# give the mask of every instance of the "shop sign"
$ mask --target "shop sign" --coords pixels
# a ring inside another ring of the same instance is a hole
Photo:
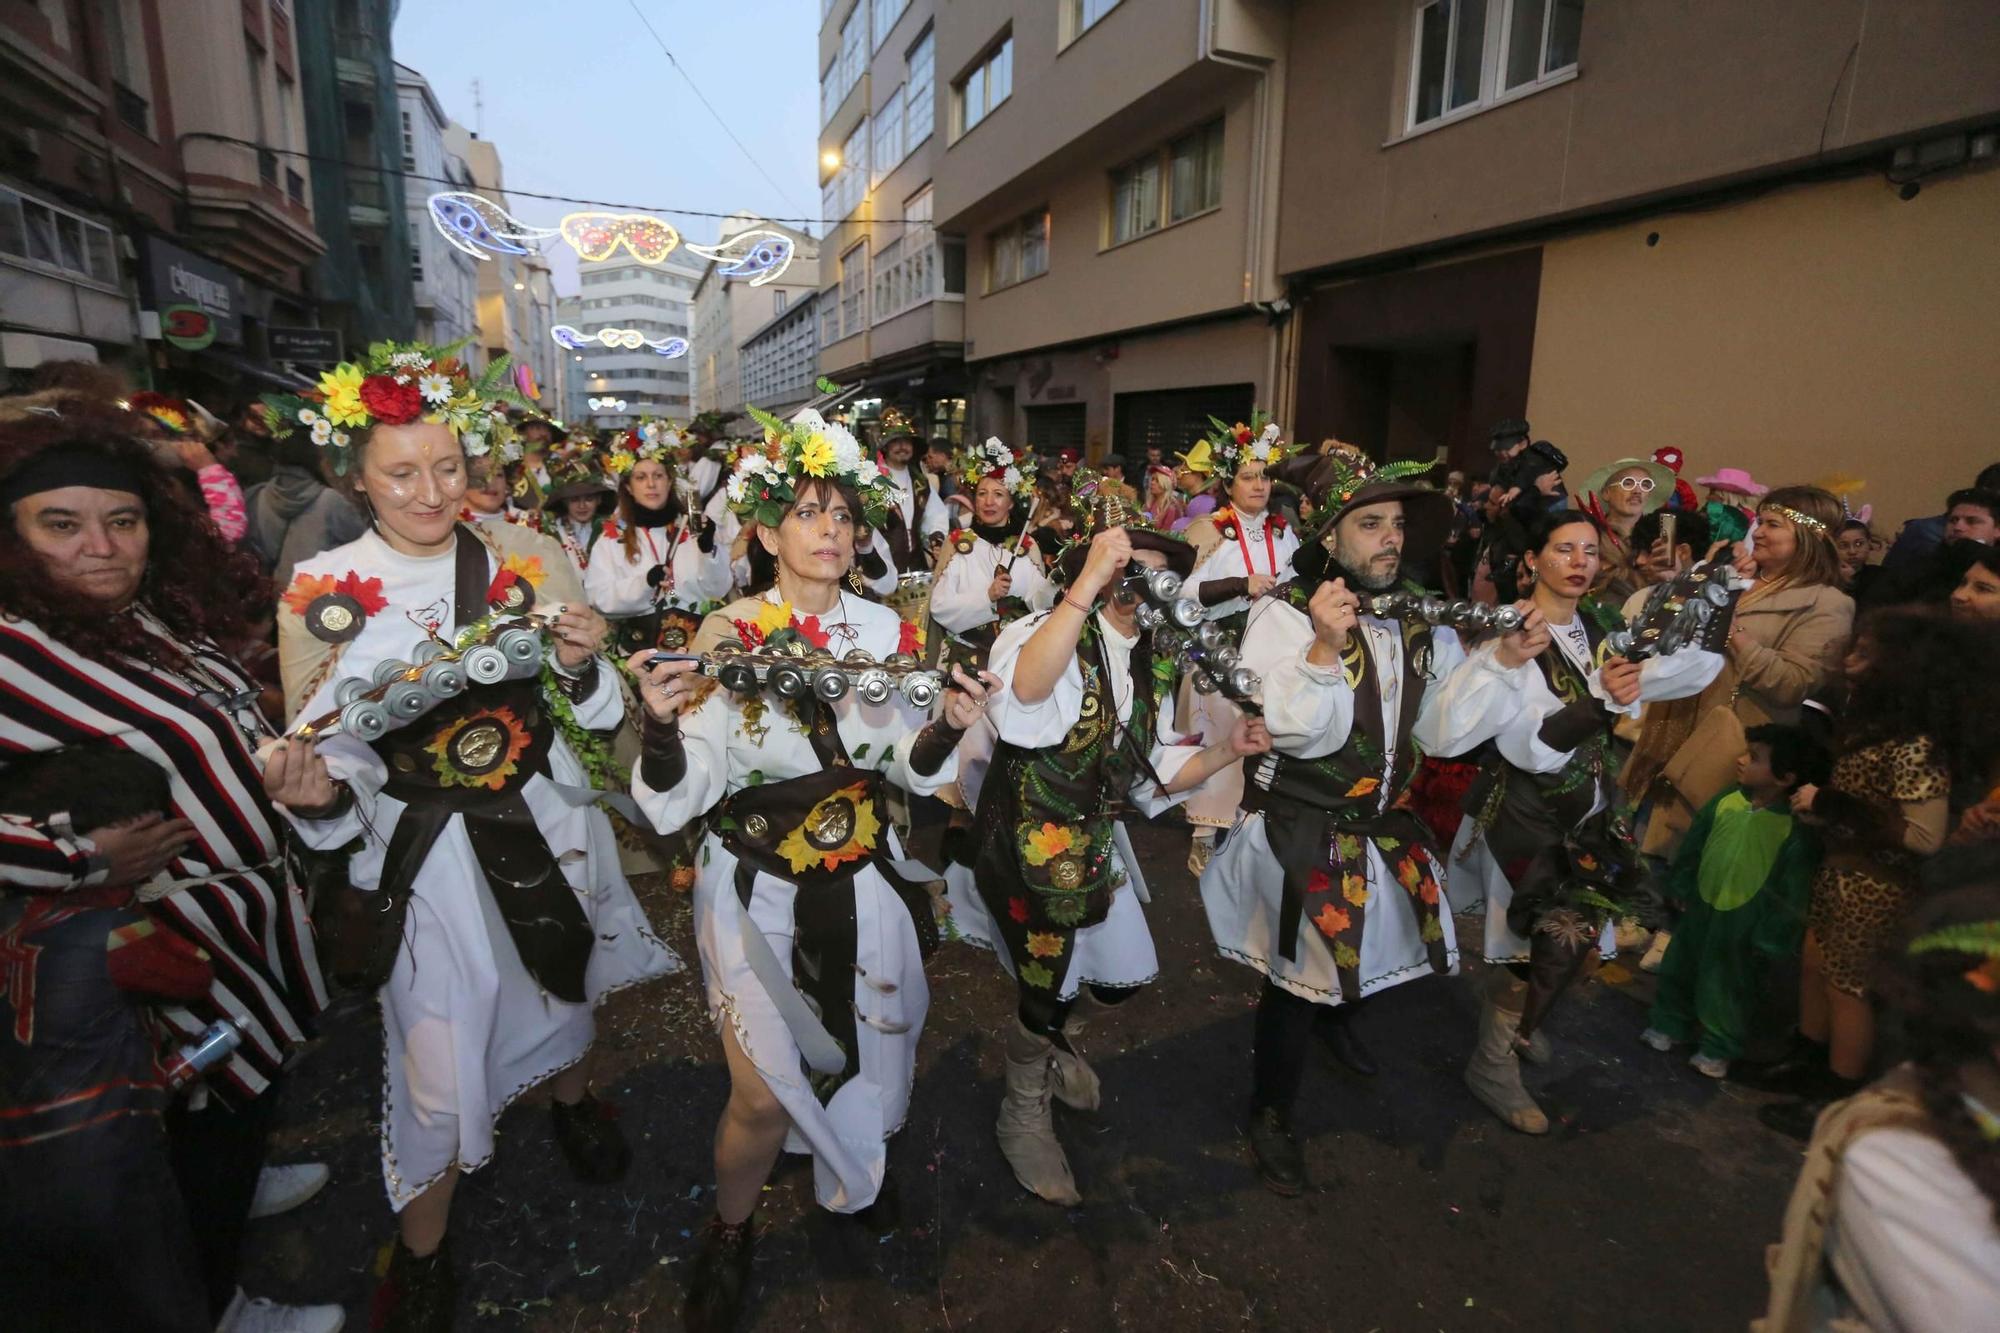
[[[239,346],[242,341],[243,286],[237,275],[225,267],[149,235],[144,241],[142,273],[145,279],[145,293],[152,308],[160,312],[164,337],[172,310],[189,307],[206,317],[210,341]]]
[[[216,340],[216,325],[207,312],[197,305],[180,304],[167,307],[159,312],[161,337],[170,345],[183,350],[199,350],[209,346]]]
[[[302,327],[274,327],[266,330],[270,359],[275,362],[291,362],[323,366],[338,365],[343,359],[344,346],[341,331],[337,329]]]

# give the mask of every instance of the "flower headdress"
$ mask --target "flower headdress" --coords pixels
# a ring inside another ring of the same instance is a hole
[[[148,418],[173,435],[184,437],[194,435],[194,414],[189,404],[178,397],[150,390],[142,390],[130,394],[125,405],[133,412]]]
[[[381,342],[370,345],[365,361],[343,363],[322,374],[317,389],[301,394],[264,395],[266,421],[277,438],[286,438],[301,429],[308,430],[314,443],[331,452],[335,473],[344,474],[350,465],[351,430],[423,421],[449,426],[468,456],[482,456],[496,450],[509,461],[519,452],[513,428],[505,419],[504,407],[528,405],[508,381],[509,356],[497,357],[475,378],[456,354],[470,339],[445,347]]]
[[[1065,583],[1075,580],[1096,534],[1112,527],[1124,528],[1135,545],[1158,550],[1168,557],[1169,566],[1184,576],[1193,569],[1195,550],[1181,533],[1158,530],[1143,510],[1127,502],[1121,494],[1101,490],[1103,477],[1087,468],[1075,474],[1068,499],[1080,519],[1070,539],[1055,554],[1052,564]]]
[[[975,489],[981,481],[991,478],[1001,480],[1011,495],[1017,498],[1029,498],[1034,494],[1037,470],[1037,464],[1032,453],[1017,453],[996,437],[989,437],[983,445],[962,451],[954,457],[954,467],[968,490]]]
[[[860,443],[846,427],[826,421],[817,410],[806,408],[788,422],[753,407],[748,412],[765,430],[763,448],[752,448],[739,457],[725,489],[731,510],[766,527],[776,527],[795,498],[801,482],[820,479],[847,484],[858,493],[867,523],[879,527],[886,517],[894,488],[874,460],[866,457]]]
[[[1177,455],[1187,469],[1210,477],[1227,485],[1245,462],[1258,462],[1270,467],[1287,456],[1289,449],[1280,427],[1264,412],[1254,412],[1249,423],[1228,424],[1215,417],[1210,418],[1212,433],[1184,454]]]
[[[612,474],[623,478],[640,461],[657,461],[674,470],[677,452],[683,442],[685,433],[671,422],[648,417],[612,441],[606,450],[605,467]]]

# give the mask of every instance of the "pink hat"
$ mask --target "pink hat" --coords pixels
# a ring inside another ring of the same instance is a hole
[[[1769,488],[1759,483],[1745,470],[1731,467],[1723,467],[1711,476],[1696,478],[1696,484],[1704,488],[1734,492],[1753,498],[1760,498],[1768,492]]]

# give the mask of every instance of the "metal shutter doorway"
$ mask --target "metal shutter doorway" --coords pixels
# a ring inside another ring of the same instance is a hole
[[[1051,455],[1065,449],[1074,449],[1081,455],[1086,441],[1086,406],[1081,403],[1047,406],[1033,406],[1025,409],[1028,449],[1035,454]]]
[[[1248,383],[1197,388],[1118,394],[1114,400],[1114,451],[1128,457],[1142,457],[1147,447],[1161,447],[1169,458],[1176,452],[1184,452],[1211,430],[1210,416],[1229,422],[1248,421],[1254,406],[1254,386]]]

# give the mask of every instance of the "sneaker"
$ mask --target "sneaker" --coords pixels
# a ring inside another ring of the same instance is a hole
[[[1654,1027],[1648,1027],[1639,1035],[1639,1040],[1649,1047],[1660,1052],[1669,1052],[1676,1042],[1671,1036]]]
[[[1722,1079],[1728,1077],[1731,1061],[1726,1058],[1711,1056],[1697,1051],[1689,1060],[1690,1066],[1703,1076],[1713,1079]]]
[[[1640,970],[1650,973],[1658,973],[1672,937],[1669,931],[1662,929],[1655,933],[1639,964]]]
[[[250,1298],[239,1288],[217,1325],[217,1333],[339,1333],[344,1324],[344,1310],[337,1305],[291,1306],[281,1305],[264,1298]]]
[[[280,1215],[302,1205],[316,1195],[328,1182],[330,1175],[329,1167],[320,1163],[280,1164],[265,1165],[259,1175],[248,1219],[255,1220]]]
[[[1307,1185],[1306,1169],[1302,1151],[1290,1128],[1287,1117],[1277,1108],[1266,1106],[1253,1111],[1246,1131],[1259,1176],[1271,1191],[1283,1197],[1295,1197],[1303,1193]]]

